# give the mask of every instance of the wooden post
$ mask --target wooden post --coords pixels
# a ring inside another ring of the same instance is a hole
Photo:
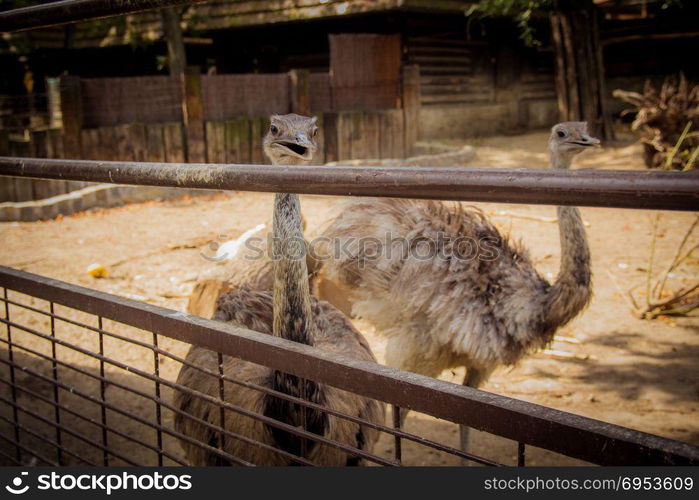
[[[183,115],[186,134],[186,138],[185,149],[188,162],[206,162],[206,151],[204,121],[201,81],[198,67],[188,67],[184,76],[183,91]]]
[[[81,147],[81,133],[83,125],[83,114],[81,94],[80,77],[69,75],[65,75],[60,78],[61,111],[62,115],[64,150],[65,158],[81,158],[82,154]]]
[[[325,150],[324,158],[324,162],[339,161],[338,142],[338,113],[332,112],[326,112],[323,116],[323,122],[324,152]]]
[[[306,116],[310,116],[309,77],[309,72],[306,70],[292,70],[289,72],[290,84],[290,92],[291,104],[290,108],[293,113],[295,113]]]
[[[571,0],[559,4],[550,14],[551,31],[555,57],[556,87],[560,121],[587,121],[592,134],[604,140],[614,139],[611,119],[605,106],[604,67],[600,42],[599,23],[599,12],[592,0]]]
[[[405,133],[404,144],[404,157],[411,156],[413,147],[419,136],[419,123],[420,101],[421,97],[420,90],[420,73],[418,65],[406,65],[403,69],[403,76],[402,99],[404,118],[404,129]]]

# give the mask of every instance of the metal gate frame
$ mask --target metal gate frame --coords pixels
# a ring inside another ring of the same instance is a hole
[[[0,286],[24,294],[168,337],[204,347],[213,351],[239,358],[375,399],[511,439],[520,443],[520,454],[524,454],[524,445],[531,445],[590,462],[605,465],[634,465],[649,464],[680,465],[699,464],[699,448],[691,445],[569,413],[400,370],[377,364],[329,354],[311,347],[268,335],[117,296],[29,273],[0,266]],[[1,323],[15,327],[22,326],[0,318]],[[399,432],[397,436],[410,439],[416,437]]]
[[[8,289],[50,302],[51,313],[39,312],[66,321],[53,313],[54,303],[99,316],[99,328],[78,324],[98,334],[101,342],[104,334],[115,335],[102,329],[102,317],[153,333],[154,366],[152,374],[141,374],[157,384],[173,384],[159,376],[157,336],[161,335],[205,347],[216,352],[257,363],[394,405],[394,417],[399,408],[407,408],[518,441],[518,465],[524,465],[526,445],[536,446],[594,463],[619,465],[642,464],[699,464],[698,447],[572,414],[371,363],[335,356],[286,340],[0,266],[0,286],[4,288],[5,317],[0,320],[7,327],[8,337],[4,342],[12,354],[11,328],[19,328],[52,341],[54,371],[56,366],[55,347],[63,342],[54,336],[45,336],[9,319],[9,304],[32,309],[8,299]],[[210,189],[233,189],[341,195],[384,196],[494,202],[595,206],[675,210],[699,210],[699,172],[684,173],[611,171],[533,171],[529,170],[368,167],[290,167],[275,166],[143,163],[21,158],[0,158],[0,175],[41,178]],[[182,0],[64,0],[0,13],[0,31],[19,31],[194,2]],[[377,424],[370,424],[396,438],[396,460],[390,461],[373,456],[371,460],[386,465],[400,465],[400,441],[407,438],[482,463],[493,465],[490,461],[430,441],[401,430],[395,417],[393,428]],[[119,434],[119,430],[107,427],[106,410],[118,411],[104,399],[104,363],[119,363],[101,354],[89,353],[100,362],[101,398],[92,398],[102,407],[102,443],[90,443],[104,452],[104,464],[109,463],[108,433]],[[16,390],[27,391],[15,383],[15,369],[27,370],[13,361],[10,353],[10,360],[0,360],[10,368],[12,396],[13,419],[2,418],[14,426],[15,440],[2,436],[19,450],[31,452],[19,442],[19,432],[38,434],[18,423],[17,411],[28,411],[16,403]],[[161,440],[159,388],[151,399],[158,405],[158,447],[149,446],[159,453],[160,465],[165,454]],[[55,401],[56,421],[61,410],[71,412]],[[61,442],[51,442],[58,451],[60,464]],[[59,382],[54,379],[53,389],[58,392]],[[59,422],[45,422],[59,429]],[[358,450],[342,450],[355,455]],[[341,443],[329,443],[341,449]]]

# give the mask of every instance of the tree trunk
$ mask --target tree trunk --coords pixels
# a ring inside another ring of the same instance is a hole
[[[168,48],[168,63],[170,74],[174,76],[184,75],[186,66],[186,55],[183,40],[180,22],[181,18],[179,11],[173,7],[161,9],[161,19],[163,32]]]
[[[598,12],[592,0],[557,0],[550,17],[555,58],[555,75],[559,114],[561,121],[587,121],[592,134],[604,140],[610,140],[614,138],[611,119],[606,109],[605,100],[604,69],[602,51],[600,41]]]

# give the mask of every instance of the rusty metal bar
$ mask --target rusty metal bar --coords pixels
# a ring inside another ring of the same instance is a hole
[[[61,424],[58,424],[42,416],[35,413],[23,406],[18,404],[13,404],[12,402],[0,395],[0,401],[4,402],[11,405],[20,411],[50,426],[60,426],[63,432],[71,435],[80,440],[85,442],[94,447],[103,451],[108,451],[102,445],[80,434]],[[111,453],[118,458],[130,465],[137,466],[141,465],[122,455],[115,453],[112,449]],[[28,372],[31,371],[15,363],[14,366]],[[0,359],[0,362],[7,363],[8,360]],[[52,463],[50,460],[48,463]]]
[[[11,362],[14,362],[13,346],[11,328],[9,324],[6,324],[6,332],[8,348],[8,357]],[[11,394],[12,400],[15,404],[17,401],[16,386],[16,380],[14,368],[13,366],[9,366],[10,379],[11,383]],[[5,286],[3,289],[3,296],[5,300],[5,319],[9,321],[10,317],[8,298],[8,291]],[[14,423],[18,425],[18,413],[17,408],[13,406],[12,409]],[[17,461],[21,462],[21,453],[20,448],[16,446],[15,448]],[[15,441],[19,444],[19,430],[15,424]]]
[[[193,439],[174,430],[162,427],[162,431],[172,436],[200,447],[225,458],[239,465],[253,465],[212,447],[207,444]],[[117,406],[107,403],[106,405],[110,410],[132,419],[144,425],[156,428],[154,424],[140,417],[122,409]],[[86,400],[98,405],[100,404],[100,400],[73,387],[59,382],[60,387],[65,390]],[[72,435],[98,449],[104,451],[103,446],[95,441],[91,440],[73,432],[63,426],[60,426],[64,431]],[[52,381],[51,379],[20,365],[12,363],[14,366],[31,375],[48,382]],[[94,378],[99,380],[99,376],[90,373],[67,363],[62,363],[67,367],[89,377]],[[111,382],[114,385],[121,388],[138,394],[138,391],[122,384]],[[9,364],[7,360],[0,358],[0,363]],[[164,401],[158,402],[165,407],[169,407]],[[43,357],[40,353],[33,352],[33,354]],[[113,453],[118,458],[123,459],[122,457]],[[0,396],[0,402],[4,399]],[[144,445],[140,441],[139,444]]]
[[[158,9],[173,6],[200,3],[205,0],[63,0],[31,6],[0,12],[0,32],[22,31],[53,26],[70,23],[123,15],[154,9]]]
[[[75,417],[99,428],[103,428],[103,424],[92,419],[68,407],[56,404],[48,398],[26,388],[18,385],[19,390],[41,401],[54,406]],[[130,435],[110,426],[109,431],[116,435],[132,442],[140,446],[150,449],[154,451],[158,451],[155,446],[149,444],[137,439]],[[89,465],[98,466],[96,463],[90,462],[69,450],[57,441],[57,449],[59,449],[64,453],[68,454],[85,462]],[[181,465],[187,465],[187,463],[168,453],[163,451],[166,456],[175,462]],[[36,372],[31,371],[26,372],[38,379]],[[0,383],[10,385],[9,382],[0,379]],[[26,350],[36,355],[36,351],[29,349]],[[58,383],[53,386],[59,388]]]
[[[329,195],[390,197],[485,202],[566,205],[695,211],[699,210],[699,171],[680,172],[650,171],[498,169],[399,167],[286,166],[116,162],[77,160],[0,157],[0,175],[122,184],[163,186],[172,187]]]
[[[103,466],[109,466],[108,441],[108,430],[106,408],[104,404],[106,401],[106,388],[107,386],[105,374],[104,355],[104,337],[102,332],[103,328],[103,320],[101,316],[98,316],[98,328],[100,331],[98,334],[99,352],[100,356],[99,364],[100,379],[100,397],[102,401],[101,408],[100,408],[103,427],[102,428],[102,443],[104,447],[103,460]]]
[[[526,447],[525,443],[521,442],[518,442],[517,466],[522,467],[526,465]]]
[[[201,399],[229,410],[280,429],[303,438],[310,439],[340,450],[346,453],[366,459],[382,465],[396,465],[394,463],[356,448],[336,442],[319,435],[306,431],[235,405],[219,400],[201,392],[193,390],[188,387],[161,378],[157,378],[148,373],[118,361],[93,352],[71,343],[61,340],[56,340],[58,344],[122,369],[151,381],[157,381],[171,388]],[[65,364],[70,368],[96,379],[138,394],[137,390],[108,379],[102,375],[92,375],[71,365]],[[29,327],[0,318],[0,323],[8,324],[15,328],[25,331],[39,337],[50,340],[50,337]],[[240,465],[255,465],[232,456],[218,449],[218,454],[227,458]],[[104,405],[113,410],[116,408],[112,405],[108,405],[104,399],[96,400],[97,404]],[[149,395],[144,395],[148,399],[155,399]],[[103,451],[108,449],[104,446],[99,446]],[[217,450],[207,445],[206,449]],[[0,362],[7,363],[7,361],[0,358]],[[21,367],[22,370],[27,371],[26,367]],[[25,349],[24,346],[16,345]],[[125,412],[127,416],[132,416]]]
[[[394,437],[394,458],[399,464],[402,460],[402,447],[401,438],[397,433]],[[400,408],[396,405],[392,405],[392,418],[394,429],[401,430],[401,425]]]
[[[331,355],[304,345],[174,311],[8,268],[0,267],[0,283],[8,288],[179,340],[195,343],[200,346],[340,388],[512,439],[594,463],[622,465],[639,464],[699,464],[699,448],[691,445],[513,399],[362,361]]]
[[[4,440],[11,444],[16,448],[21,450],[34,457],[45,462],[47,465],[58,466],[54,462],[40,455],[26,446],[21,444],[16,440],[14,440],[4,435],[0,434],[0,439]],[[0,396],[0,400],[5,399]],[[21,460],[16,462],[21,464]]]
[[[52,356],[52,374],[55,381],[58,382],[57,348],[56,350],[56,332],[54,304],[53,302],[49,302],[50,311],[50,323],[52,342],[51,341]],[[54,404],[54,417],[56,422],[60,424],[60,412],[59,393],[58,386],[54,384],[53,388]],[[59,465],[63,463],[62,456],[61,437],[60,429],[56,426],[56,441],[59,445],[56,450],[57,452],[57,460]]]
[[[298,463],[305,465],[316,465],[309,461],[287,452],[232,432],[192,416],[166,403],[156,394],[155,398],[139,390],[88,372],[68,363],[57,361],[61,365],[96,380],[107,382],[115,387],[131,392],[146,399],[152,399],[159,407],[163,407],[180,414],[225,435],[282,455]],[[82,323],[54,314],[53,318],[99,333],[152,350],[155,353],[166,356],[182,364],[196,369],[208,375],[215,377],[219,375],[191,363],[180,357],[152,345]],[[255,384],[239,381],[224,375],[224,380],[232,382],[242,386],[272,394],[298,403],[303,404],[299,399]],[[307,405],[316,407],[321,410],[344,418],[348,418],[361,424],[381,428],[380,426],[364,419],[350,416],[306,401]],[[168,432],[161,426],[152,424],[123,411],[112,405],[106,405],[110,409],[154,428],[159,432]],[[4,302],[44,315],[50,314],[37,308],[7,299]],[[50,362],[56,359],[19,344],[14,345],[19,348]],[[454,450],[434,442],[432,446],[443,451],[460,453],[459,450]],[[413,437],[403,436],[425,445],[431,442],[417,436]],[[17,326],[28,333],[40,336],[44,335],[26,327]],[[488,462],[475,457],[474,462],[488,464]],[[72,344],[58,342],[66,347],[73,348]],[[99,400],[89,397],[90,401],[99,404]],[[79,392],[71,388],[69,392],[79,394]],[[147,446],[142,441],[135,441],[142,445]],[[83,354],[89,355],[89,351],[84,351]],[[7,342],[0,338],[0,342]]]
[[[154,375],[158,378],[160,378],[160,364],[158,350],[158,335],[155,333],[152,334],[154,365]],[[156,401],[161,399],[160,383],[156,381],[155,384],[155,394],[156,402],[155,400],[156,422],[159,427],[162,425],[162,420],[161,407]],[[163,446],[162,431],[157,428],[156,433],[157,445],[159,450],[158,457],[158,465],[163,466]]]
[[[223,353],[217,353],[218,371],[218,377],[219,397],[221,401],[225,401],[224,372],[224,368]],[[220,405],[219,410],[220,425],[222,429],[225,429],[226,415],[225,408]],[[226,441],[226,437],[223,431],[220,435],[220,449],[225,450]]]
[[[406,439],[421,445],[484,465],[493,466],[504,465],[425,438],[403,431],[399,428],[393,428],[335,410],[256,384],[235,379],[220,373],[215,373],[189,362],[185,359],[150,344],[123,336],[107,330],[100,330],[104,335],[151,350],[155,353],[165,356],[186,366],[190,367],[210,376],[221,378],[225,381],[244,387],[262,392],[299,405],[316,410],[388,433],[396,438]],[[101,332],[98,328],[55,314],[53,318],[96,332]],[[11,300],[6,300],[9,304],[19,307],[44,315],[50,314],[37,308]],[[198,422],[218,431],[220,429],[197,419]],[[131,391],[147,399],[147,394],[131,389]],[[300,457],[291,454],[287,457],[301,462]],[[48,360],[47,356],[31,351],[35,354]],[[227,430],[224,435],[236,437]],[[188,414],[181,413],[185,416],[189,418]],[[274,448],[269,451],[279,451]],[[304,465],[313,465],[311,462]],[[75,369],[69,364],[69,368]],[[256,442],[251,444],[263,444]],[[163,404],[157,400],[156,403]],[[22,346],[17,346],[27,350]]]
[[[20,466],[23,464],[14,457],[6,453],[2,450],[0,450],[0,456],[1,456]],[[0,439],[6,439],[1,435],[0,435]]]
[[[49,444],[62,452],[75,458],[83,462],[87,465],[94,466],[98,465],[74,453],[67,449],[60,443],[49,439],[32,430],[25,426],[18,424],[20,430],[37,438]],[[11,420],[0,414],[0,420],[4,421],[11,425],[14,425]],[[24,392],[33,396],[33,397],[38,395],[21,387],[19,389]],[[6,382],[0,379],[1,383],[8,383]],[[55,465],[61,465],[58,461]]]

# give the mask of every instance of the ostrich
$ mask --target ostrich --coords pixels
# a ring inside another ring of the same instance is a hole
[[[209,259],[216,263],[199,276],[188,299],[187,313],[210,318],[216,309],[218,300],[221,295],[238,287],[246,287],[258,290],[271,290],[273,286],[273,267],[269,247],[271,222],[266,222],[246,231],[236,239],[227,241],[219,246],[214,257]],[[312,252],[307,252],[306,261],[309,277],[309,287],[315,295],[317,273],[321,263],[312,257]],[[305,221],[302,217],[302,229],[306,227]]]
[[[567,323],[587,305],[591,297],[590,254],[580,213],[576,207],[558,207],[561,254],[560,273],[552,285],[538,273],[525,249],[502,235],[480,211],[442,202],[395,199],[362,199],[349,203],[329,224],[323,234],[348,251],[325,264],[323,274],[349,291],[354,313],[368,320],[387,337],[386,360],[390,366],[435,377],[446,369],[465,365],[467,369],[463,384],[475,388],[481,385],[498,365],[512,365],[529,352],[550,343],[556,330]],[[569,170],[574,156],[587,148],[599,145],[599,140],[589,136],[585,122],[566,122],[553,126],[549,142],[551,168]],[[461,426],[461,447],[466,450],[468,442],[468,427]]]
[[[274,280],[272,292],[242,286],[225,294],[219,299],[214,319],[316,347],[322,350],[366,361],[376,361],[367,343],[343,314],[328,303],[317,300],[310,295],[298,194],[277,193],[275,197],[273,219]],[[224,397],[227,402],[297,427],[304,425],[311,432],[369,452],[379,436],[375,429],[310,408],[305,408],[274,396],[233,384],[226,384]],[[295,376],[233,357],[223,356],[223,370],[226,375],[245,382],[250,382],[376,423],[383,423],[384,408],[382,403],[309,380],[304,382]],[[360,461],[332,447],[302,438],[237,413],[227,412],[225,429],[305,458],[324,466],[358,465]],[[316,119],[290,114],[272,117],[269,131],[263,142],[265,153],[274,164],[293,165],[308,164],[315,150]],[[175,404],[185,415],[178,413],[174,425],[179,432],[215,447],[221,446],[219,433],[188,418],[186,414],[209,422],[217,426],[221,424],[219,408],[199,398],[176,392]],[[230,454],[258,465],[288,465],[293,463],[289,458],[227,436],[222,448]],[[218,398],[218,379],[195,368],[184,365],[178,376],[179,384]],[[217,353],[193,345],[186,359],[195,366],[217,373],[219,364]],[[183,442],[188,460],[194,465],[230,465],[226,461],[199,447]]]

